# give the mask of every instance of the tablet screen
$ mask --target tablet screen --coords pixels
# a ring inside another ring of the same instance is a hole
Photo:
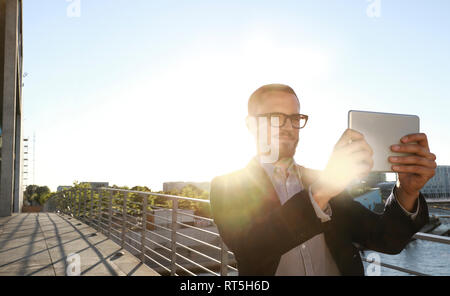
[[[391,151],[390,146],[395,144],[399,144],[402,137],[410,134],[419,133],[420,128],[419,117],[415,115],[385,113],[350,110],[348,116],[348,127],[362,133],[368,143],[372,148],[374,152],[373,158],[374,160],[374,166],[372,171],[379,172],[392,172],[392,165],[388,160],[388,156],[402,156],[407,154],[401,153],[396,153]]]

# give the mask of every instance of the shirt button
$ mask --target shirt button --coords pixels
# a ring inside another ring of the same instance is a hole
[[[303,244],[302,247],[304,249],[307,247]]]

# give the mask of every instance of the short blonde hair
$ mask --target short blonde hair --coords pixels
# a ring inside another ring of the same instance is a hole
[[[295,92],[290,86],[282,84],[268,84],[260,87],[256,90],[253,92],[248,101],[248,115],[255,115],[258,105],[261,104],[262,100],[262,94],[272,91],[280,91],[295,95],[300,106],[299,100]]]

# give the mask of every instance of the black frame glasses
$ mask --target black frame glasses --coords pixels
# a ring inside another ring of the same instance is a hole
[[[283,113],[277,112],[272,113],[256,114],[255,117],[266,117],[270,122],[272,127],[276,127],[278,128],[282,127],[286,124],[287,118],[290,118],[291,123],[292,127],[297,129],[301,129],[305,127],[308,120],[308,115],[302,114],[294,114],[288,115]],[[275,125],[275,122],[271,120],[274,116],[279,118],[278,123],[278,125]]]

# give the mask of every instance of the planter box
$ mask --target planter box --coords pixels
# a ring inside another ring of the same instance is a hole
[[[22,213],[36,213],[41,212],[43,207],[41,206],[23,206],[22,209]]]

